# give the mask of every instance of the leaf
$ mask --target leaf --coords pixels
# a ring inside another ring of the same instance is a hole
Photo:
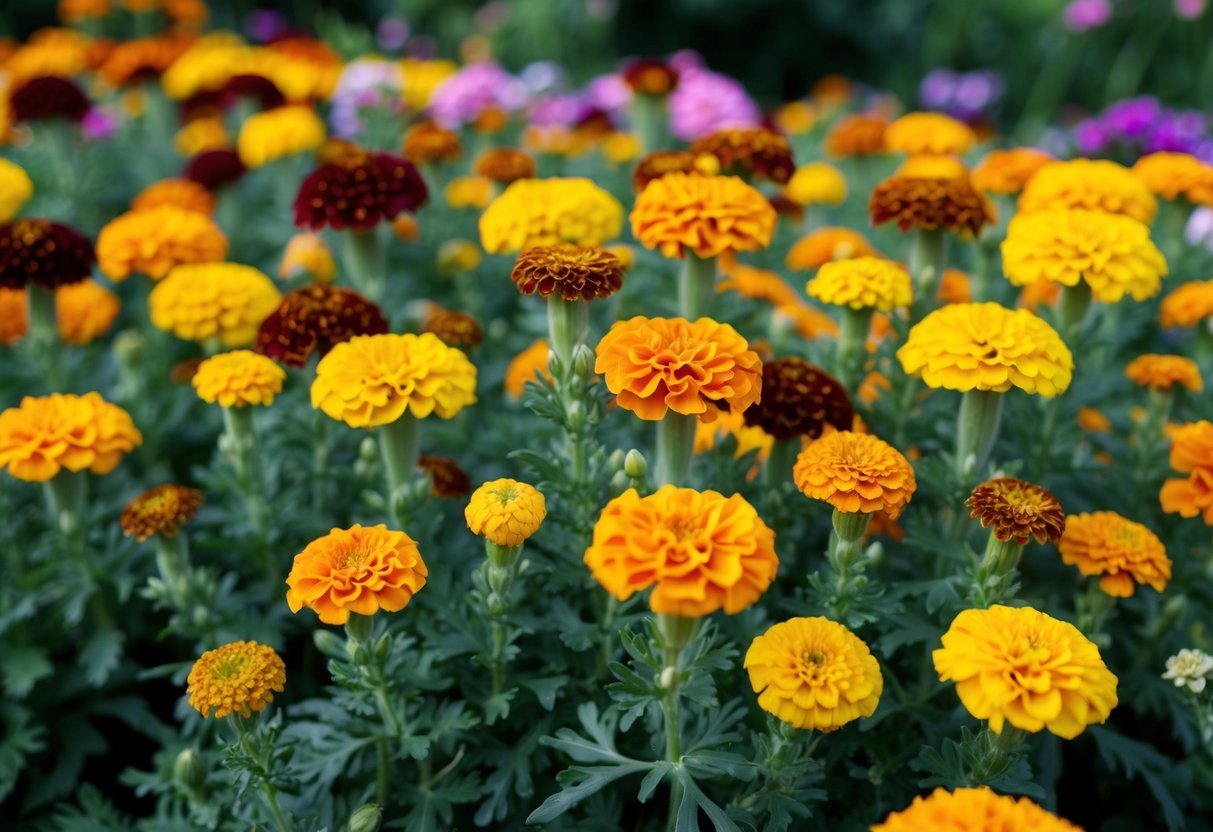
[[[521,684],[534,692],[541,706],[547,711],[551,711],[555,705],[557,697],[560,691],[568,682],[570,676],[564,675],[558,676],[521,680]]]
[[[36,647],[26,646],[9,646],[0,660],[0,671],[4,678],[4,687],[8,696],[15,699],[23,699],[39,680],[53,673],[53,665],[47,658],[44,651]]]
[[[102,628],[93,632],[86,642],[79,658],[79,663],[83,666],[86,678],[91,685],[98,687],[103,685],[117,666],[123,652],[123,636],[120,631],[110,628]]]
[[[1185,824],[1182,812],[1172,794],[1172,786],[1181,793],[1189,788],[1191,779],[1189,769],[1179,766],[1147,744],[1124,736],[1108,728],[1092,725],[1087,731],[1094,739],[1103,760],[1110,768],[1122,770],[1129,779],[1139,775],[1158,803],[1168,828],[1173,832],[1184,829]],[[1167,779],[1174,779],[1178,781],[1168,786]]]
[[[537,809],[528,816],[526,823],[533,824],[548,822],[565,813],[582,800],[596,793],[617,779],[649,769],[652,764],[640,762],[608,766],[586,767],[574,767],[561,772],[557,779],[561,786],[561,791],[551,796]]]
[[[656,763],[643,780],[637,795],[638,800],[642,803],[646,802],[652,795],[656,788],[660,783],[674,768],[673,764],[666,761],[661,761]]]
[[[690,826],[684,827],[689,830],[699,830],[697,811],[702,810],[711,821],[716,832],[740,832],[739,828],[722,808],[709,799],[699,788],[691,774],[685,768],[679,770],[678,777],[684,792],[677,819],[676,832],[683,829],[684,808],[689,800],[693,802],[694,808],[689,810]]]

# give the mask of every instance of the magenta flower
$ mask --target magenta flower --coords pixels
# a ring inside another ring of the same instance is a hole
[[[670,124],[673,133],[679,140],[688,141],[724,128],[756,126],[759,122],[760,111],[740,83],[729,77],[703,69],[693,67],[681,72],[678,84],[669,97]]]
[[[432,118],[447,129],[454,129],[475,119],[486,108],[494,107],[509,111],[515,111],[526,105],[528,97],[527,89],[523,82],[492,62],[484,62],[465,66],[441,83],[435,90],[431,99],[429,111]]]
[[[1064,9],[1062,17],[1064,25],[1072,31],[1082,33],[1105,25],[1112,17],[1112,7],[1109,0],[1073,0]]]

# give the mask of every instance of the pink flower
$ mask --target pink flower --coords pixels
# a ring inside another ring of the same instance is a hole
[[[1067,28],[1075,32],[1085,32],[1105,25],[1110,19],[1113,11],[1109,0],[1072,0],[1063,11],[1063,22]]]
[[[1194,20],[1202,16],[1206,8],[1205,0],[1174,0],[1174,8],[1176,15],[1185,20]]]

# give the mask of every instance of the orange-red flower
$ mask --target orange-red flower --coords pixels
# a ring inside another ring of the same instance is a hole
[[[743,251],[760,250],[769,245],[774,232],[777,216],[769,201],[758,191],[737,177],[671,173],[649,183],[638,198],[630,216],[632,231],[637,240],[650,249],[659,249],[666,257],[679,258],[688,251],[702,258]]]
[[[1207,524],[1213,525],[1213,423],[1204,420],[1182,425],[1171,432],[1170,467],[1187,477],[1169,479],[1163,484],[1160,494],[1161,508],[1168,513],[1177,513],[1186,518],[1202,516]]]
[[[1133,595],[1137,584],[1148,584],[1160,593],[1170,580],[1172,565],[1162,541],[1149,529],[1114,512],[1101,511],[1070,516],[1067,520],[1065,531],[1057,546],[1065,563],[1075,565],[1084,576],[1100,576],[1099,588],[1111,597],[1128,597]]]
[[[798,488],[808,497],[826,502],[841,512],[866,514],[884,512],[892,519],[897,518],[916,490],[915,473],[908,460],[892,446],[872,435],[847,431],[840,431],[823,436],[803,449],[796,460],[793,475]]]

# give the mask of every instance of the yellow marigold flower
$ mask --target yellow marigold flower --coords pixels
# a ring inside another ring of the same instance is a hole
[[[1010,222],[1007,235],[1001,246],[1004,270],[1009,281],[1016,286],[1027,286],[1042,278],[1068,286],[1076,286],[1081,279],[1089,286],[1095,299],[1108,303],[1118,302],[1127,294],[1139,301],[1156,294],[1167,271],[1166,259],[1150,239],[1148,226],[1129,217],[1079,209],[1057,209],[1017,215]]]
[[[970,173],[962,161],[953,156],[941,155],[913,155],[904,160],[895,172],[896,176],[911,178],[940,179],[950,179],[967,177]]]
[[[1055,161],[1051,155],[1035,148],[1026,147],[991,151],[977,164],[972,173],[972,181],[974,186],[983,192],[1004,195],[1018,194],[1030,178],[1045,165]]]
[[[1141,157],[1131,168],[1132,173],[1140,179],[1153,194],[1168,200],[1184,199],[1194,204],[1213,205],[1213,166],[1186,153],[1157,152]]]
[[[614,256],[620,261],[625,272],[629,270],[635,265],[636,255],[635,250],[632,246],[625,244],[615,244],[603,247],[605,251]]]
[[[858,257],[880,257],[879,253],[860,232],[840,227],[823,227],[807,234],[794,244],[787,254],[786,261],[788,268],[803,271],[816,269],[829,262]]]
[[[872,435],[846,430],[824,435],[804,448],[798,456],[793,471],[793,476],[798,488],[808,497],[826,502],[840,511],[850,514],[884,512],[895,520],[912,497],[916,487],[915,473],[909,461],[891,445]]]
[[[533,179],[536,174],[536,164],[534,158],[528,153],[517,148],[503,147],[496,147],[483,151],[474,162],[474,174],[501,184],[508,184],[523,179]]]
[[[1179,385],[1193,392],[1203,391],[1203,380],[1197,363],[1186,357],[1177,355],[1145,354],[1131,361],[1125,368],[1125,376],[1140,386],[1163,390],[1169,390]]]
[[[8,346],[18,342],[25,336],[28,330],[28,298],[26,289],[16,289],[0,288],[0,346]]]
[[[248,350],[237,350],[207,358],[199,364],[191,381],[199,397],[205,402],[218,404],[224,408],[239,408],[251,405],[270,406],[281,389],[286,376],[285,371],[270,358]]]
[[[1181,284],[1162,298],[1160,309],[1160,321],[1163,327],[1194,327],[1207,318],[1213,315],[1213,281],[1190,281]]]
[[[971,186],[968,176],[947,179],[912,177],[894,175],[877,185],[869,198],[869,213],[874,226],[894,221],[902,232],[914,229],[936,230],[941,229],[964,235],[977,235],[983,227],[995,222],[995,210],[986,197]]]
[[[734,459],[740,459],[752,452],[757,452],[757,459],[760,463],[769,457],[774,444],[775,438],[759,427],[746,424],[743,414],[730,411],[721,414],[715,421],[710,423],[701,421],[697,423],[694,445],[694,453],[701,454],[706,453],[716,447],[717,441],[731,435],[736,440],[736,449],[733,455]]]
[[[252,641],[237,641],[203,653],[193,666],[187,679],[189,704],[206,718],[220,718],[236,713],[246,718],[263,710],[272,701],[274,692],[282,692],[285,687],[285,664],[272,648]]]
[[[931,112],[911,112],[893,121],[884,132],[884,142],[889,150],[910,155],[938,155],[966,153],[976,142],[976,136],[968,125],[944,114]]]
[[[424,111],[429,105],[433,93],[439,85],[458,70],[458,66],[452,61],[440,59],[421,60],[407,58],[400,61],[400,65],[403,79],[403,96],[406,106],[411,110],[417,112]]]
[[[170,539],[176,536],[180,527],[196,515],[202,503],[202,491],[174,484],[163,484],[144,492],[125,506],[120,517],[120,526],[126,536],[135,536],[141,543],[156,534]]]
[[[114,219],[101,229],[96,246],[97,263],[102,272],[112,280],[123,281],[133,273],[140,272],[155,280],[160,280],[173,269],[181,264],[214,263],[224,260],[228,251],[228,240],[211,218],[202,213],[171,205],[163,205],[152,209],[127,212]]]
[[[806,730],[833,731],[852,721],[873,715],[883,690],[883,679],[878,663],[866,644],[845,626],[823,617],[798,617],[774,625],[753,640],[745,655],[744,665],[761,708],[794,727]]]
[[[407,131],[403,140],[402,151],[403,157],[417,165],[446,162],[455,162],[462,158],[463,150],[458,134],[427,121],[416,124]]]
[[[444,241],[439,248],[436,259],[439,272],[446,274],[456,274],[460,272],[469,272],[476,269],[480,265],[482,258],[481,252],[478,246],[469,240],[457,239],[450,239]]]
[[[1083,832],[1081,828],[1050,813],[1025,797],[1016,798],[997,794],[985,785],[977,788],[960,788],[953,792],[938,788],[929,795],[915,797],[909,808],[890,814],[883,822],[870,827],[872,832],[987,832]]]
[[[649,603],[651,611],[696,619],[722,609],[731,616],[752,605],[772,583],[778,568],[773,532],[743,497],[667,485],[645,498],[632,488],[608,502],[595,525],[591,544],[583,558],[595,578],[611,595],[622,601],[652,585]]]
[[[776,124],[781,131],[789,135],[799,135],[807,132],[817,123],[817,113],[809,103],[802,101],[794,101],[782,105],[775,111],[774,118]]]
[[[292,236],[285,247],[279,273],[281,279],[288,279],[300,273],[306,273],[319,282],[330,283],[336,275],[336,264],[328,246],[319,235],[309,232],[301,232]]]
[[[174,147],[180,155],[191,157],[212,150],[227,149],[231,147],[231,139],[222,119],[218,117],[205,117],[193,120],[187,123],[178,130],[174,138]]]
[[[539,529],[547,513],[544,495],[531,485],[507,477],[484,483],[473,493],[465,510],[465,520],[470,531],[502,547],[519,547]]]
[[[357,524],[346,530],[334,528],[326,535],[311,542],[295,558],[286,582],[288,586],[287,602],[293,614],[305,607],[312,609],[324,624],[344,625],[352,613],[369,616],[379,611],[395,612],[404,608],[425,584],[428,572],[416,542],[404,532],[390,530],[384,525],[365,527]]]
[[[149,306],[152,322],[157,328],[171,332],[181,339],[201,342],[214,337],[225,347],[247,346],[254,341],[261,323],[276,309],[281,300],[281,294],[269,277],[249,266],[232,263],[202,263],[178,266],[154,287],[149,297]]]
[[[724,268],[725,276],[717,283],[716,292],[735,291],[746,297],[766,301],[776,306],[803,304],[803,300],[797,291],[777,273],[738,263],[733,263]]]
[[[121,310],[121,303],[116,295],[95,281],[87,280],[60,287],[55,293],[58,332],[61,340],[65,343],[76,346],[87,345],[108,330]]]
[[[1043,166],[1027,181],[1018,200],[1019,211],[1024,214],[1055,209],[1078,208],[1128,216],[1148,225],[1152,222],[1157,209],[1157,200],[1144,183],[1126,168],[1112,161],[1102,160],[1075,159],[1070,161],[1058,161]]]
[[[241,160],[248,168],[258,168],[282,158],[314,150],[321,146],[327,138],[324,123],[311,107],[305,104],[279,107],[252,115],[244,122],[237,140],[237,150]]]
[[[631,133],[613,131],[602,140],[601,147],[604,157],[613,164],[620,165],[638,157],[641,153],[642,147],[639,138]]]
[[[7,222],[13,219],[33,194],[33,182],[23,168],[6,159],[0,159],[0,222]]]
[[[824,264],[806,286],[808,295],[828,304],[858,309],[872,308],[887,311],[909,306],[912,300],[912,283],[908,272],[898,263],[874,257],[859,257]]]
[[[825,152],[831,156],[840,157],[875,155],[887,152],[885,136],[889,123],[883,116],[872,114],[855,114],[843,118],[833,125],[825,137],[824,144]]]
[[[836,206],[845,201],[848,189],[845,178],[837,168],[826,162],[813,162],[798,167],[784,188],[783,193],[796,203],[802,206],[817,204]]]
[[[36,77],[50,76],[70,79],[89,70],[96,61],[89,58],[97,56],[95,49],[91,49],[94,43],[85,35],[67,28],[44,28],[35,32],[4,61],[4,70],[11,90]]]
[[[1067,520],[1060,503],[1053,494],[1040,487],[1015,478],[1002,477],[990,480],[974,489],[965,504],[971,511],[970,516],[979,520],[983,528],[992,528],[994,537],[1003,542],[1014,540],[1018,544],[1026,544],[1031,537],[1039,543],[1057,542],[1066,528]]]
[[[57,394],[41,397],[24,396],[19,406],[0,411],[0,468],[7,468],[11,476],[24,481],[46,482],[65,469],[72,472],[89,471],[100,476],[111,472],[125,455],[142,444],[142,436],[125,410],[106,401],[95,391],[83,395]]]
[[[132,211],[149,210],[164,205],[168,205],[199,212],[209,216],[213,215],[215,206],[215,195],[202,185],[191,180],[179,178],[169,178],[152,184],[139,193],[132,201],[130,206]]]
[[[1129,597],[1133,595],[1137,584],[1148,584],[1159,592],[1164,590],[1171,577],[1171,564],[1162,541],[1149,529],[1114,512],[1100,511],[1069,516],[1058,546],[1063,561],[1077,567],[1084,576],[1101,576],[1099,586],[1105,594],[1115,597]]]
[[[997,605],[986,609],[967,609],[956,617],[942,638],[942,647],[933,652],[934,665],[941,681],[954,681],[963,706],[977,719],[987,720],[991,731],[1000,735],[1005,724],[1033,733],[1046,729],[1063,739],[1073,739],[1090,724],[1103,723],[1117,703],[1117,677],[1107,669],[1096,646],[1074,626],[1031,608],[1014,608]]]
[[[762,363],[745,339],[731,326],[705,317],[693,322],[680,318],[637,318],[615,322],[596,348],[595,372],[604,373],[607,388],[617,396],[618,405],[645,420],[660,420],[671,410],[686,415],[698,415],[703,421],[712,421],[722,408],[742,412],[761,397]]]
[[[550,346],[546,339],[538,339],[511,360],[506,371],[504,383],[507,394],[514,399],[520,399],[524,393],[526,383],[535,381],[537,373],[541,374],[551,382],[552,377],[548,369]]]
[[[1182,425],[1171,432],[1170,467],[1187,477],[1166,479],[1159,496],[1163,512],[1179,514],[1186,518],[1202,516],[1206,524],[1213,525],[1213,423],[1203,420]]]
[[[658,249],[667,257],[679,259],[687,250],[702,258],[743,251],[761,250],[770,244],[777,218],[775,210],[761,193],[737,177],[678,173],[671,173],[650,182],[637,199],[630,217],[633,236],[649,249]]]
[[[896,353],[905,373],[921,376],[928,386],[962,391],[981,390],[1004,392],[1014,387],[1050,398],[1064,391],[1070,384],[1074,365],[1071,352],[1053,328],[1041,318],[1025,310],[1009,310],[995,303],[949,304],[932,312],[910,330],[906,342]]]
[[[1081,429],[1089,433],[1111,432],[1112,427],[1111,421],[1098,409],[1090,407],[1079,407],[1077,415],[1077,420]]]
[[[551,179],[523,179],[512,183],[488,207],[480,218],[479,225],[482,246],[488,253],[509,253],[540,245],[551,245],[563,242],[585,245],[601,245],[619,235],[623,221],[623,208],[615,198],[586,178],[555,178]]]
[[[433,333],[356,336],[335,346],[319,363],[311,390],[311,406],[352,427],[371,428],[395,422],[407,411],[417,418],[425,418],[432,414],[444,419],[451,419],[466,406],[475,403],[476,369],[461,350],[447,346]]]
[[[471,208],[482,209],[489,205],[493,198],[493,182],[486,177],[478,176],[463,176],[452,179],[444,188],[443,192],[448,205],[453,208]]]

